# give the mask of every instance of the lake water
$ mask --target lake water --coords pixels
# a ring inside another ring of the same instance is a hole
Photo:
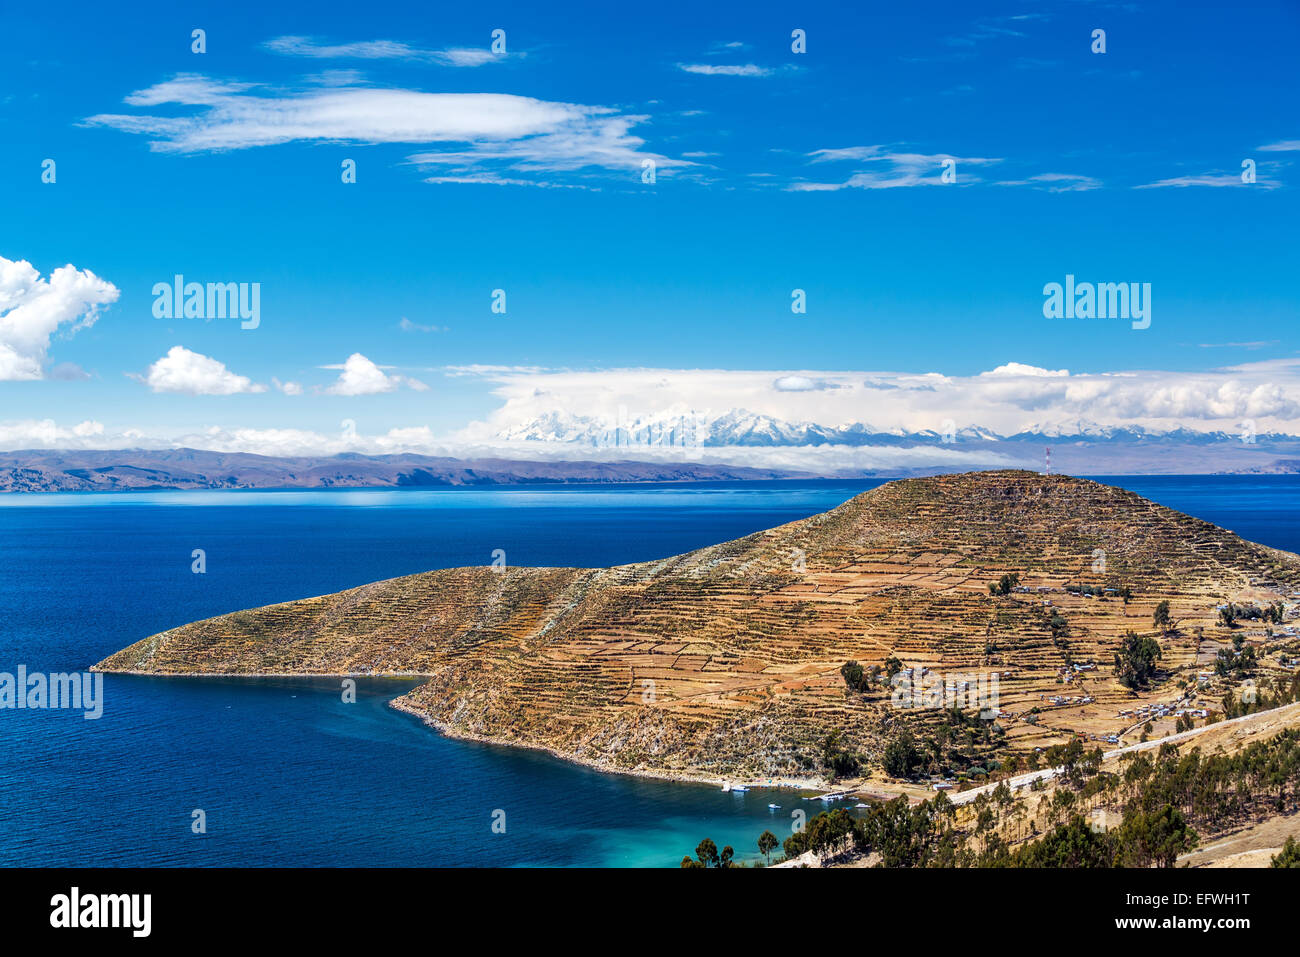
[[[705,835],[751,859],[763,828],[788,836],[791,810],[820,808],[789,791],[721,792],[715,788],[601,774],[535,752],[449,740],[385,705],[411,682],[363,681],[356,704],[342,703],[338,680],[159,679],[109,675],[102,719],[86,720],[76,711],[0,710],[0,865],[299,865],[406,866],[439,865],[674,866]],[[880,481],[822,481],[660,486],[412,490],[252,491],[0,495],[0,672],[76,672],[144,636],[196,619],[434,568],[491,563],[493,549],[504,549],[508,564],[601,566],[657,558],[735,537],[826,510]],[[1112,482],[1270,545],[1300,552],[1300,477],[1118,477]],[[193,549],[206,551],[206,574],[191,573]],[[193,810],[206,815],[207,834],[191,833]],[[505,813],[505,834],[491,830],[498,811]]]

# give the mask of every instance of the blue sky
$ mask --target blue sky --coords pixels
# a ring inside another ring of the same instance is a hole
[[[1219,428],[1246,415],[1290,431],[1300,420],[1295,341],[1300,115],[1295,106],[1300,10],[1293,2],[1214,10],[1187,3],[932,3],[865,10],[805,4],[423,6],[419,4],[134,6],[130,15],[103,5],[21,6],[6,13],[0,58],[0,258],[35,269],[12,281],[31,291],[65,263],[93,273],[118,293],[93,315],[62,320],[44,343],[10,345],[40,369],[0,383],[0,445],[155,442],[207,434],[224,447],[310,449],[348,417],[365,436],[400,431],[389,447],[438,448],[455,438],[479,440],[549,407],[536,395],[565,391],[551,406],[578,415],[588,400],[658,412],[666,404],[620,370],[672,370],[691,406],[761,408],[770,414],[913,427],[945,412],[962,424],[973,395],[995,428],[1058,417]],[[861,393],[848,402],[790,404],[780,388],[759,396],[748,377],[712,395],[701,383],[734,380],[692,371],[878,373],[892,384],[927,372],[955,382],[942,410]],[[261,283],[261,324],[154,317],[152,287],[179,272],[191,280]],[[1116,319],[1045,319],[1042,288],[1072,273],[1081,281],[1150,283],[1151,328]],[[1158,408],[1112,394],[1092,376],[1127,371],[1167,398]],[[339,388],[340,365],[360,354],[353,387]],[[790,312],[794,288],[807,291],[807,314]],[[956,160],[956,183],[938,182],[945,157]],[[357,161],[357,183],[341,183],[342,160]],[[505,30],[505,56],[490,53],[492,30]],[[791,30],[806,31],[807,53],[791,52]],[[507,291],[506,315],[489,309],[496,288]],[[190,52],[194,28],[206,30],[206,53]],[[44,159],[56,161],[56,183],[40,181]],[[1091,52],[1093,30],[1105,29],[1106,53]],[[1256,183],[1240,182],[1245,159],[1256,163]],[[644,160],[655,162],[655,183],[642,182]]]

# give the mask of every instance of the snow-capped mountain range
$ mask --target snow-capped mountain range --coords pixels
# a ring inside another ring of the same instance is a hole
[[[1159,432],[1138,426],[1103,425],[1083,419],[1052,423],[1036,423],[1008,436],[974,425],[958,426],[950,420],[939,430],[878,430],[860,421],[842,426],[827,426],[811,422],[792,422],[736,408],[719,415],[689,411],[641,417],[621,416],[617,419],[552,412],[498,432],[496,437],[509,442],[545,442],[606,448],[627,447],[707,447],[908,446],[921,444],[1082,442],[1092,444],[1157,444],[1208,445],[1226,442],[1253,444],[1296,441],[1296,436],[1245,429],[1239,432],[1201,431],[1180,427]]]

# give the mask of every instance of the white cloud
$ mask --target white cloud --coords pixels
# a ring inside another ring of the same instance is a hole
[[[280,36],[263,44],[268,50],[282,55],[311,58],[385,60],[391,59],[430,62],[459,67],[476,67],[492,62],[523,57],[523,52],[495,54],[488,48],[463,47],[440,49],[421,49],[399,41],[379,40],[332,44],[322,44],[310,37],[294,36]]]
[[[1261,146],[1257,149],[1264,151],[1274,152],[1281,151],[1287,152],[1292,151],[1300,151],[1300,140],[1288,140],[1286,141],[1281,141]]]
[[[1065,192],[1086,191],[1102,187],[1101,181],[1091,177],[1077,174],[1045,173],[1031,176],[1021,180],[1009,180],[995,183],[1000,186],[1022,186],[1054,192]]]
[[[996,377],[1001,376],[1006,377],[1023,376],[1060,378],[1069,376],[1068,370],[1052,370],[1016,362],[1010,362],[980,374],[981,377]]]
[[[1134,189],[1165,188],[1169,187],[1182,188],[1197,186],[1208,187],[1229,187],[1246,185],[1238,173],[1208,173],[1196,175],[1187,175],[1169,178],[1150,183],[1135,186]],[[1262,188],[1269,188],[1272,184],[1258,181],[1250,185]]]
[[[61,426],[51,419],[27,419],[23,420],[0,421],[0,449],[10,450],[36,448],[72,448],[81,447],[104,435],[104,426],[95,420],[86,420],[70,428]]]
[[[273,386],[287,396],[298,396],[303,394],[303,388],[301,384],[293,381],[283,381],[273,376],[272,381]]]
[[[419,332],[423,333],[442,332],[448,331],[448,327],[431,324],[421,324],[413,322],[406,317],[402,317],[399,323],[399,328],[404,332]]]
[[[502,93],[429,93],[410,90],[350,87],[314,88],[256,95],[253,84],[220,82],[199,75],[182,75],[127,96],[126,103],[139,107],[174,106],[180,111],[173,116],[104,114],[89,117],[84,123],[151,137],[150,149],[163,152],[190,153],[242,149],[296,142],[385,143],[456,146],[412,155],[408,160],[426,172],[436,171],[435,182],[507,181],[513,184],[547,183],[544,173],[590,169],[605,171],[640,170],[645,159],[653,160],[660,175],[694,164],[643,150],[644,140],[630,132],[649,117],[623,114],[613,108],[542,100]]]
[[[764,371],[675,369],[554,370],[484,368],[451,370],[481,377],[492,384],[501,406],[482,421],[472,423],[456,438],[468,442],[488,442],[547,416],[580,417],[614,423],[620,415],[635,419],[696,413],[714,417],[739,409],[789,422],[841,427],[860,422],[883,432],[939,430],[948,418],[960,427],[979,426],[1005,435],[1069,425],[1084,420],[1107,426],[1137,426],[1156,431],[1182,427],[1202,431],[1237,431],[1245,419],[1253,420],[1257,429],[1300,434],[1300,360],[1274,360],[1200,372],[1141,370],[1075,374],[1011,361],[985,373],[967,376],[879,371]]]
[[[179,345],[172,347],[165,356],[154,362],[143,376],[133,376],[157,393],[179,393],[193,395],[227,395],[265,392],[267,386],[254,383],[247,377],[233,373],[220,361],[189,350]]]
[[[833,191],[848,188],[881,189],[943,184],[941,176],[946,162],[953,160],[958,183],[979,182],[979,178],[967,172],[965,168],[985,166],[1003,162],[999,158],[960,157],[949,154],[929,154],[896,152],[885,146],[874,145],[833,149],[820,149],[807,154],[811,163],[848,162],[867,166],[844,180],[831,182],[817,182],[801,181],[790,184],[787,188],[794,191]]]
[[[767,77],[778,71],[773,68],[759,66],[754,64],[727,65],[717,64],[694,64],[678,63],[677,67],[682,71],[700,75],[742,77]]]
[[[357,396],[391,392],[405,385],[417,391],[425,391],[429,387],[419,380],[399,375],[390,375],[384,372],[382,368],[360,353],[354,353],[341,365],[326,366],[323,368],[343,370],[336,382],[324,390],[328,394],[344,396]]]
[[[91,272],[68,265],[55,269],[46,279],[27,261],[15,261],[0,257],[0,380],[34,380],[44,378],[48,351],[53,336],[60,331],[67,336],[94,324],[103,307],[118,300],[119,289]]]
[[[800,375],[779,376],[773,383],[773,388],[779,391],[791,392],[812,391],[837,387],[821,379],[815,379]]]

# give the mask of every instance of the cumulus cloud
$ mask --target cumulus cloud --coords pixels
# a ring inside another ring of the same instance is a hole
[[[408,160],[438,182],[493,182],[550,185],[549,173],[583,170],[609,173],[641,170],[643,161],[652,159],[660,175],[694,164],[643,149],[645,141],[631,131],[649,119],[643,115],[628,115],[608,107],[549,101],[503,93],[439,93],[347,86],[258,93],[254,84],[219,81],[188,73],[131,94],[125,101],[134,107],[174,107],[173,114],[99,114],[83,122],[149,137],[152,151],[194,153],[242,149],[297,142],[338,142],[437,145],[438,149],[413,154]]]
[[[382,368],[360,353],[354,353],[341,365],[331,365],[322,368],[342,370],[337,382],[323,390],[328,394],[344,396],[357,396],[391,392],[405,385],[417,391],[425,391],[429,387],[419,380],[399,375],[386,374]]]
[[[1010,362],[986,372],[980,373],[980,377],[992,377],[1003,376],[1068,377],[1068,370],[1051,370],[1015,362]]]
[[[0,421],[0,449],[58,448],[83,447],[104,435],[104,426],[96,420],[85,420],[71,427],[61,426],[51,419],[27,419],[23,420]]]
[[[812,391],[838,387],[821,378],[816,379],[801,375],[779,376],[773,383],[773,388],[779,391],[791,392]]]
[[[157,393],[179,393],[193,395],[227,395],[265,392],[266,386],[255,383],[247,377],[233,373],[221,362],[178,345],[172,347],[165,356],[154,362],[143,376],[133,376]]]
[[[79,270],[70,264],[56,269],[45,279],[28,261],[15,261],[0,257],[0,380],[35,380],[44,378],[48,351],[55,334],[70,335],[95,323],[102,308],[118,299],[119,291],[114,285],[88,270]],[[63,368],[60,377],[69,369]]]
[[[882,432],[939,431],[946,420],[1007,435],[1030,431],[1065,430],[1082,421],[1107,426],[1141,427],[1155,432],[1176,429],[1235,432],[1249,418],[1258,430],[1300,434],[1300,360],[1283,359],[1198,372],[1142,370],[1079,373],[1013,362],[970,376],[878,371],[859,372],[791,370],[787,372],[687,369],[546,370],[481,367],[450,370],[454,373],[478,376],[491,384],[501,406],[483,420],[471,424],[457,437],[464,441],[488,441],[500,436],[525,434],[530,422],[586,419],[609,423],[696,414],[714,418],[738,409],[790,423],[812,423],[836,429],[860,423]]]

